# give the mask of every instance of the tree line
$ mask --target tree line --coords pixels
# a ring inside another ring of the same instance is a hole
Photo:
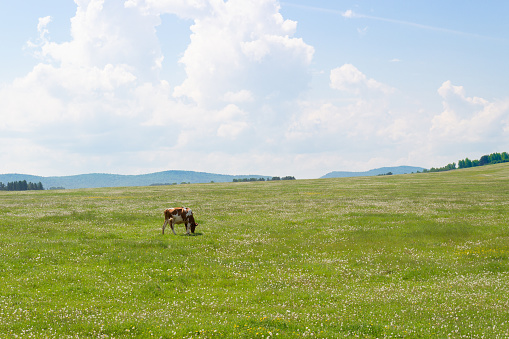
[[[0,182],[0,190],[7,191],[16,191],[37,190],[44,190],[44,188],[41,182],[36,183],[28,182],[25,180],[21,181],[8,182],[6,186],[4,183]]]
[[[440,168],[435,168],[433,167],[429,170],[423,170],[423,172],[437,172],[453,170],[457,168],[461,169],[462,168],[467,168],[481,166],[498,163],[509,162],[509,155],[506,151],[501,153],[493,153],[489,155],[484,155],[478,160],[470,160],[468,157],[462,160],[458,160],[458,167],[456,167],[456,163],[452,163]]]
[[[458,168],[466,168],[478,166],[482,166],[490,164],[494,164],[498,163],[509,162],[509,155],[506,151],[502,153],[493,153],[489,155],[485,155],[480,158],[479,160],[475,160],[471,161],[470,159],[466,158],[463,160],[459,160],[458,164]]]
[[[274,177],[265,179],[266,178],[249,178],[233,179],[233,182],[243,182],[262,181],[270,181],[289,180],[296,180],[294,176],[286,176],[282,178],[277,176]]]

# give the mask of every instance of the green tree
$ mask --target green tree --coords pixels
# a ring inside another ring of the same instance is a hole
[[[502,162],[502,155],[499,153],[491,153],[489,157],[489,163],[497,163]]]
[[[479,166],[483,166],[489,164],[490,162],[490,157],[488,155],[484,155],[480,158],[479,162]]]

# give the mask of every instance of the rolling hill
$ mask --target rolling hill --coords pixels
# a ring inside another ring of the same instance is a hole
[[[24,174],[0,174],[0,182],[5,183],[24,180],[35,183],[41,182],[45,189],[55,188],[56,187],[68,189],[91,188],[114,187],[144,186],[166,184],[195,183],[226,182],[231,182],[235,179],[252,178],[261,179],[259,178],[270,179],[272,176],[254,175],[229,175],[201,172],[174,170],[171,170],[154,173],[137,175],[128,175],[97,173],[86,174],[67,176],[52,176],[48,177]],[[322,178],[350,177],[367,176],[374,176],[388,173],[397,174],[402,174],[411,173],[423,170],[425,168],[408,166],[401,166],[397,167],[384,167],[363,172],[331,172],[321,177]]]
[[[49,177],[21,174],[0,174],[0,182],[6,183],[16,181],[26,180],[27,182],[42,183],[45,189],[56,187],[62,187],[66,189],[89,188],[114,187],[141,186],[147,186],[157,184],[201,183],[220,182],[231,182],[235,179],[252,178],[271,178],[270,176],[252,175],[226,175],[201,172],[187,171],[172,170],[148,174],[136,175],[103,174],[99,173],[66,176],[55,176]]]
[[[403,174],[414,173],[418,171],[421,172],[425,169],[421,167],[405,166],[399,166],[397,167],[385,167],[374,169],[368,171],[362,172],[353,172],[337,171],[331,172],[321,177],[322,179],[325,178],[353,177],[365,176],[369,176],[384,175],[390,172],[393,174]]]

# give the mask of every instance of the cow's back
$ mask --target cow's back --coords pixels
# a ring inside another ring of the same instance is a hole
[[[187,215],[186,208],[182,207],[178,207],[180,208],[170,208],[165,210],[165,220],[172,219],[175,224],[185,223],[187,220]]]

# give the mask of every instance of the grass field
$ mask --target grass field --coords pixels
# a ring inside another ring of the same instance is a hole
[[[509,338],[509,164],[503,164],[441,173],[336,179],[189,185],[56,191],[0,192],[0,338],[108,338],[145,337],[168,338],[197,337],[204,338],[311,337],[326,338],[349,337],[385,338],[404,337]],[[176,225],[177,237],[170,232],[161,236],[164,208],[182,206],[192,207],[198,224],[196,236],[184,236],[184,226]]]

